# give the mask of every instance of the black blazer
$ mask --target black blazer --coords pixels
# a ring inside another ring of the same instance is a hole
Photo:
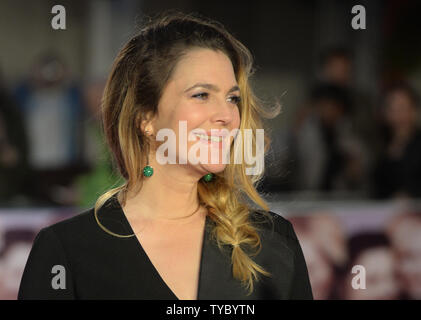
[[[73,217],[42,229],[36,237],[26,264],[19,288],[18,299],[158,299],[179,300],[165,283],[149,259],[136,237],[124,238],[112,236],[100,228],[95,219],[92,208]],[[224,246],[223,251],[219,249],[216,243],[210,236],[210,231],[214,222],[207,216],[203,241],[198,290],[198,300],[241,299],[313,299],[306,265],[300,245],[290,222],[275,213],[270,212],[274,219],[274,224],[262,219],[262,214],[256,211],[251,214],[251,219],[259,230],[263,249],[252,259],[272,274],[271,278],[260,274],[261,281],[255,282],[254,292],[249,296],[238,280],[233,278],[230,255],[230,246]],[[134,234],[116,196],[112,196],[98,212],[99,219],[106,228],[118,234]],[[65,288],[53,289],[52,280],[59,275],[64,275],[65,270]],[[52,269],[56,264],[65,267],[59,271]]]

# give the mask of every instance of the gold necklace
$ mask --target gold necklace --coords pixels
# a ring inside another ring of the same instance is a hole
[[[141,230],[130,235],[122,235],[115,233],[111,231],[101,224],[98,218],[97,213],[98,212],[94,211],[94,215],[97,223],[104,231],[114,236],[122,238],[129,238],[135,236],[141,232],[145,229],[147,225]],[[198,206],[193,213],[186,216],[176,218],[164,219],[167,220],[172,220],[172,221],[176,220],[180,220],[188,218],[192,216],[199,210],[201,206],[200,201],[198,205]],[[126,220],[128,221],[127,217]],[[123,210],[122,207],[121,210]],[[123,212],[122,212],[123,214],[125,213]],[[132,228],[131,228],[132,230],[134,229]]]

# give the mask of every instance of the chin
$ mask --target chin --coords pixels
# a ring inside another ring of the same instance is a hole
[[[201,164],[201,166],[206,172],[207,173],[219,173],[223,171],[226,168],[227,164]]]

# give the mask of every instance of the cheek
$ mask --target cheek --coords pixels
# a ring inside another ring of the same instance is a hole
[[[186,123],[187,128],[188,132],[198,126],[199,126],[205,116],[199,110],[192,108],[187,105],[179,105],[175,108],[174,112],[169,115],[164,123],[162,123],[165,127],[174,130],[176,135],[178,136],[182,121]]]
[[[187,105],[181,106],[179,107],[177,111],[174,115],[174,120],[175,118],[178,122],[182,120],[187,121],[189,128],[191,123],[192,126],[199,124],[208,118],[209,116],[205,109],[199,106],[186,104]]]
[[[233,121],[233,127],[235,128],[239,128],[241,120],[241,117],[240,112],[238,107],[237,107],[234,112]]]

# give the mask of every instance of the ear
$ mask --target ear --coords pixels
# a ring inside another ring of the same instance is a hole
[[[138,117],[138,121],[141,120],[140,127],[141,132],[147,135],[154,135],[155,133],[154,123],[154,119],[152,116],[152,112],[150,112],[143,117],[145,119],[141,119],[142,117],[143,116],[139,113]]]

